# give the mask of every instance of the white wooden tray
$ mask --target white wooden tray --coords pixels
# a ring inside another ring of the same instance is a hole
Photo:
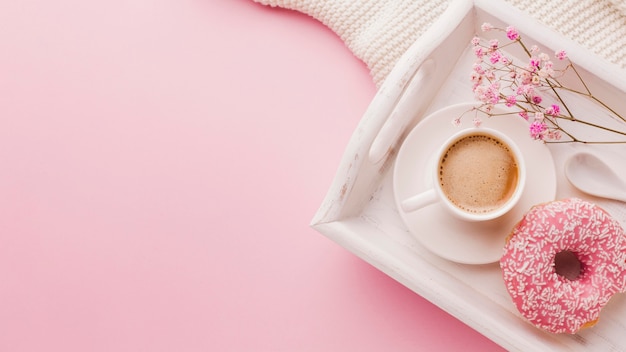
[[[373,100],[350,141],[330,190],[312,222],[315,229],[507,349],[523,351],[590,350],[626,350],[626,294],[616,295],[603,311],[598,324],[575,335],[546,333],[527,323],[518,313],[505,289],[498,264],[474,265],[460,264],[443,259],[424,248],[407,229],[399,214],[393,194],[392,175],[396,152],[409,130],[425,116],[443,107],[473,100],[468,76],[474,59],[469,49],[471,38],[480,32],[479,27],[485,21],[501,26],[514,25],[519,29],[526,43],[537,44],[552,52],[556,49],[564,49],[581,70],[586,82],[595,94],[621,113],[625,113],[626,76],[621,69],[592,54],[531,18],[501,2],[455,0],[439,21],[409,49],[391,73]],[[555,165],[557,184],[556,199],[575,196],[599,203],[625,226],[626,214],[622,203],[596,199],[577,192],[563,177],[563,160],[577,150],[592,150],[599,153],[626,174],[626,156],[620,156],[620,151],[626,151],[626,146],[595,146],[567,144],[549,146]],[[591,114],[597,113],[597,106],[582,105]],[[424,224],[427,229],[436,230],[438,224]]]

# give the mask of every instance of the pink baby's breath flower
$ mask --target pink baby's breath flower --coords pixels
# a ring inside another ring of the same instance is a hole
[[[499,82],[495,82],[491,84],[489,88],[489,92],[491,96],[491,100],[490,102],[491,104],[495,104],[498,103],[499,97],[500,84]]]
[[[507,96],[505,105],[508,107],[511,107],[516,104],[517,100],[516,96],[512,95],[508,95],[510,96]]]
[[[485,99],[487,88],[483,85],[477,85],[473,87],[473,91],[476,99],[484,103],[486,99]]]
[[[495,52],[494,50],[490,56],[490,62],[493,64],[499,63],[502,58],[501,52],[496,50]]]
[[[516,40],[519,38],[519,34],[515,27],[511,26],[508,26],[506,29],[506,33],[507,37],[511,40]]]
[[[498,103],[499,97],[499,84],[494,83],[488,86],[477,85],[474,89],[476,99],[486,104],[494,104]]]
[[[476,85],[481,83],[482,81],[482,75],[474,71],[472,71],[472,73],[470,75],[470,81]]]
[[[502,38],[503,46],[495,39],[475,37],[471,39],[472,49],[475,56],[472,70],[468,76],[472,86],[472,91],[479,104],[474,109],[472,124],[477,127],[482,125],[482,114],[490,117],[516,113],[526,121],[525,125],[533,139],[550,143],[563,138],[567,140],[559,142],[576,142],[589,143],[589,141],[580,139],[564,129],[569,124],[559,123],[565,120],[583,123],[593,127],[605,128],[573,117],[558,89],[562,89],[573,94],[588,95],[595,99],[589,91],[580,93],[565,86],[560,81],[561,77],[577,76],[582,85],[587,87],[576,71],[574,64],[570,62],[566,52],[562,50],[554,52],[554,56],[543,51],[536,45],[531,46],[524,43],[520,34],[514,26],[496,27],[486,21],[480,27],[483,32],[492,31],[503,32],[508,39]],[[525,62],[506,56],[500,48],[518,45],[527,54]],[[460,126],[462,116],[452,120],[452,125]],[[503,113],[494,109],[499,106],[506,106],[508,111]],[[558,60],[569,60],[564,64],[553,65]],[[616,117],[626,121],[626,117],[616,114]],[[561,105],[567,111],[561,116]],[[614,131],[624,136],[626,132]],[[610,110],[604,103],[598,102]],[[618,142],[626,144],[626,140]]]
[[[554,140],[560,140],[562,136],[560,131],[558,130],[550,130],[547,135],[549,139]]]
[[[530,72],[526,70],[522,70],[519,72],[520,76],[521,83],[523,86],[527,86],[530,85],[532,78],[532,76]],[[519,93],[517,94],[521,94],[523,93]]]
[[[478,85],[474,91],[476,99],[484,103],[488,103],[490,99],[489,98],[488,90],[485,86],[479,85]]]
[[[531,81],[531,82],[533,85],[538,86],[541,82],[540,76],[536,75],[533,75]]]
[[[529,61],[529,68],[533,68],[532,69],[539,67],[540,63],[540,60],[538,58],[532,57]]]
[[[524,111],[519,112],[519,116],[525,119],[526,120],[528,120],[529,119],[528,112],[524,110]]]
[[[533,86],[530,84],[523,84],[522,86],[518,87],[517,93],[521,95],[532,96],[534,92],[534,86]]]
[[[538,139],[540,140],[544,138],[544,133],[547,129],[547,125],[543,122],[539,121],[535,121],[530,124],[529,129],[530,134],[533,139]]]
[[[541,78],[547,78],[549,76],[547,71],[543,68],[537,71],[537,73],[538,77]]]
[[[542,97],[538,95],[534,95],[533,97],[532,95],[532,102],[535,104],[540,104],[542,101]]]
[[[550,68],[542,67],[538,72],[537,70],[537,75],[541,78],[547,78],[553,75],[555,71]]]
[[[483,47],[477,46],[475,47],[474,48],[474,53],[476,57],[480,58],[484,55],[484,51]]]
[[[548,77],[554,77],[555,73],[554,69],[552,69],[552,67],[545,66],[543,69],[546,73]]]
[[[553,104],[552,103],[551,107],[545,109],[544,113],[547,115],[554,116],[558,116],[560,113],[560,109],[559,105]]]
[[[452,120],[452,125],[456,127],[460,126],[461,122],[461,118],[459,117],[456,118]]]

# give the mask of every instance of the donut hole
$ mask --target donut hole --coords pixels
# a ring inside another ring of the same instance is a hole
[[[583,264],[575,253],[571,251],[567,250],[563,250],[555,255],[554,262],[554,267],[557,275],[558,275],[572,281],[577,279],[581,276],[583,269]]]

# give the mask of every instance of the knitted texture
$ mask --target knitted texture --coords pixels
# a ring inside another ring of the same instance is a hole
[[[559,32],[565,37],[575,41],[588,50],[623,68],[626,67],[626,1],[621,0],[506,0],[505,1],[536,18],[545,25]]]
[[[262,4],[300,11],[317,19],[336,33],[353,53],[367,65],[376,85],[380,86],[398,60],[408,49],[448,7],[448,0],[253,0]]]
[[[296,10],[314,17],[334,31],[357,57],[366,63],[376,85],[380,86],[403,53],[421,36],[448,7],[448,0],[253,0],[262,4]],[[623,68],[626,67],[626,0],[504,0],[509,4],[529,14],[547,26],[557,31],[566,37],[577,42],[584,48]]]
[[[626,15],[626,0],[610,0],[610,2],[622,12],[622,14]]]

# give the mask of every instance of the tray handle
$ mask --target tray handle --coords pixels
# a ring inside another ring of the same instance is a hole
[[[421,113],[422,109],[431,102],[426,99],[420,98],[420,92],[425,89],[433,72],[435,71],[436,65],[434,59],[426,59],[420,66],[409,83],[400,99],[374,139],[370,147],[369,154],[369,158],[370,162],[375,163],[379,162],[386,156],[405,129],[413,119],[417,113]]]

